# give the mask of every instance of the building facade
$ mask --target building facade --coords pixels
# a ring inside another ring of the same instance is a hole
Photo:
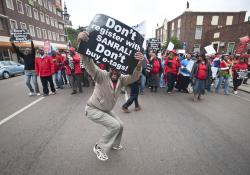
[[[164,43],[168,38],[168,22],[166,18],[165,18],[163,22],[162,26],[158,27],[155,32],[156,39],[158,39],[162,42],[160,43]]]
[[[239,39],[246,36],[250,36],[250,21],[242,23],[223,27],[222,28],[218,28],[208,31],[205,35],[204,43],[201,45],[207,45],[212,44],[215,49],[217,52],[226,53],[233,53],[233,52],[236,48],[238,45],[240,41]]]
[[[167,27],[168,31],[167,32],[167,37],[170,38],[176,36],[182,43],[186,43],[185,44],[187,51],[195,51],[200,52],[205,47],[208,42],[206,42],[206,33],[211,30],[222,28],[226,26],[238,25],[244,22],[246,11],[234,12],[194,12],[187,9],[184,13],[172,20],[168,22]]]
[[[66,42],[64,26],[65,24],[63,18],[62,8],[62,4],[61,0],[1,0],[0,9],[0,60],[16,60],[16,55],[13,50],[9,41],[10,37],[10,31],[14,29],[27,29],[32,37],[35,47],[44,47],[44,41],[49,40],[52,46],[59,49],[66,49]],[[19,46],[30,46],[30,44],[26,43],[20,43]]]

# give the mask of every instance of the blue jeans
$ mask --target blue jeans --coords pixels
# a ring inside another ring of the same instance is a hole
[[[59,70],[53,74],[53,79],[57,87],[58,88],[62,88],[63,86],[63,82],[61,72],[61,70]]]
[[[227,78],[223,76],[221,76],[218,78],[218,82],[216,88],[215,87],[216,93],[219,93],[219,91],[221,84],[223,81],[224,79],[224,94],[227,95],[229,94],[229,79],[231,78],[227,77]]]
[[[35,88],[35,92],[38,93],[39,93],[39,89],[37,81],[37,76],[35,74],[35,70],[25,70],[26,82],[27,87],[29,88],[30,92],[34,93],[34,90],[30,82],[31,81],[31,77]]]
[[[145,75],[141,74],[140,85],[140,92],[144,92],[145,87],[146,77]]]

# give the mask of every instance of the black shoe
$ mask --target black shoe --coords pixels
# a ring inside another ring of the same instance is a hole
[[[76,94],[77,94],[77,91],[73,91],[71,94],[71,95]]]

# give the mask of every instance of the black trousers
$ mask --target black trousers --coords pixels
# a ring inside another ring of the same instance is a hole
[[[167,85],[168,87],[167,92],[172,92],[175,84],[176,78],[177,80],[177,75],[170,72],[168,73],[167,74]]]
[[[176,88],[179,90],[187,90],[187,88],[190,82],[190,77],[186,76],[183,76],[181,73],[178,77],[178,82],[177,80]]]
[[[67,85],[68,83],[68,81],[66,76],[65,69],[63,69],[61,70],[61,74],[64,84]]]
[[[81,84],[82,74],[78,74],[72,73],[70,76],[70,82],[72,86],[73,90],[73,91],[77,91],[77,88],[78,86],[79,92],[82,92],[82,88]]]
[[[138,94],[132,94],[134,95],[130,95],[130,97],[127,101],[123,106],[124,108],[128,108],[134,101],[135,103],[135,107],[139,107],[138,98]]]
[[[57,91],[55,90],[53,81],[52,76],[47,76],[45,77],[40,77],[43,88],[43,93],[47,95],[49,94],[48,84],[50,84],[50,88],[52,92],[53,92]]]
[[[233,87],[234,91],[237,91],[238,87],[242,84],[243,79],[241,79],[233,78]]]

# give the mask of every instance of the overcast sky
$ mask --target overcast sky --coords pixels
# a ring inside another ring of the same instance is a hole
[[[156,28],[157,24],[162,25],[164,18],[171,20],[180,15],[185,11],[186,7],[186,0],[87,0],[65,0],[68,11],[71,16],[70,18],[73,24],[73,27],[76,28],[80,25],[81,26],[87,26],[91,21],[95,15],[95,14],[100,13],[105,14],[114,18],[130,26],[135,25],[145,20],[146,22],[146,38],[154,36],[154,31]],[[250,16],[250,0],[189,0],[190,10],[195,11],[248,11],[246,16]]]

